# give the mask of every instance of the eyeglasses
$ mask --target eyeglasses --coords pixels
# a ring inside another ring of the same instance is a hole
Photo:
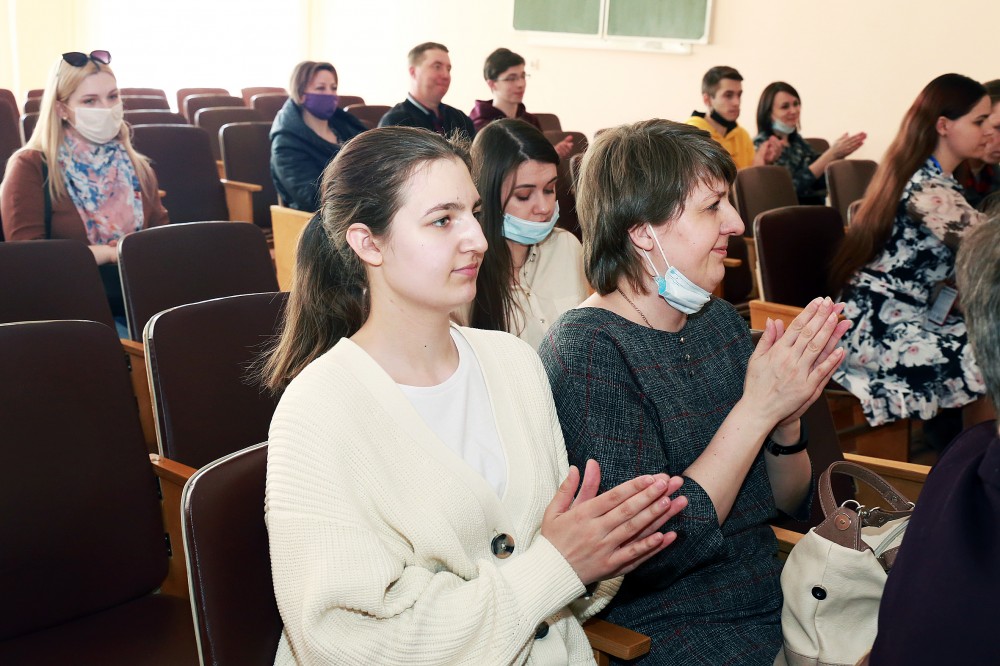
[[[530,78],[530,74],[525,73],[520,75],[513,75],[498,79],[500,82],[507,83],[514,83],[520,81],[525,81]]]
[[[106,65],[110,64],[111,60],[111,55],[109,51],[105,50],[96,50],[88,54],[80,52],[70,52],[62,54],[63,60],[73,67],[82,67],[90,61]]]

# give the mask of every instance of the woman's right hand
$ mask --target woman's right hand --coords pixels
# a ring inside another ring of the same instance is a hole
[[[658,529],[687,505],[685,497],[669,498],[681,486],[683,478],[664,474],[640,476],[598,495],[600,469],[597,462],[589,459],[581,487],[579,470],[573,465],[546,510],[542,520],[541,533],[565,558],[585,585],[627,573],[666,547],[676,539],[676,532],[662,533]]]
[[[830,150],[834,159],[842,159],[850,155],[862,146],[867,136],[865,132],[860,132],[853,135],[846,133],[837,138],[829,150]]]
[[[755,412],[765,418],[771,426],[796,419],[815,401],[844,357],[844,351],[836,345],[851,325],[851,321],[838,321],[843,304],[837,304],[828,298],[816,298],[806,306],[785,331],[781,322],[769,322],[748,364],[743,399],[752,401]]]

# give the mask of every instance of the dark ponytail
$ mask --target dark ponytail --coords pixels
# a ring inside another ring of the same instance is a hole
[[[427,130],[404,127],[387,127],[364,132],[348,142],[324,171],[321,185],[322,209],[307,225],[298,246],[295,273],[280,338],[261,366],[264,382],[272,391],[280,391],[308,364],[334,346],[341,338],[353,335],[366,321],[370,307],[367,274],[363,263],[345,239],[351,224],[365,224],[375,237],[384,238],[390,234],[390,223],[403,204],[402,194],[413,172],[422,165],[440,159],[456,159],[469,166],[468,152],[460,142],[451,142]]]

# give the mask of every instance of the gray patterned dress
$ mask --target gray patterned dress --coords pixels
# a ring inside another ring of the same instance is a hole
[[[854,323],[840,343],[848,354],[833,378],[861,400],[866,419],[872,426],[910,417],[928,420],[941,409],[962,407],[985,393],[985,387],[968,342],[964,318],[954,310],[941,326],[927,319],[933,301],[935,286],[954,276],[955,254],[961,237],[984,219],[964,199],[959,184],[931,158],[908,181],[897,211],[891,235],[881,253],[853,277],[840,296],[846,305],[843,315]]]
[[[600,308],[579,308],[566,312],[549,331],[539,350],[551,384],[571,463],[581,467],[592,457],[601,465],[601,491],[643,474],[660,473],[681,474],[704,450],[742,394],[746,368],[752,349],[748,328],[729,304],[713,298],[700,313],[691,316],[678,334],[649,329]],[[720,527],[712,500],[696,481],[686,478],[680,492],[689,499],[688,507],[664,528],[678,531],[678,540],[628,576],[602,617],[652,637],[651,653],[634,663],[642,664],[771,666],[782,642],[780,571],[775,537],[767,522],[778,515],[761,453],[751,467],[729,515]]]

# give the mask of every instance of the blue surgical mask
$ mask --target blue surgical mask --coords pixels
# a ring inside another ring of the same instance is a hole
[[[791,135],[793,133],[797,131],[797,127],[788,125],[777,119],[772,119],[772,127],[774,131],[787,135]]]
[[[505,212],[503,223],[503,236],[507,239],[523,245],[533,245],[544,241],[549,235],[557,223],[559,215],[558,201],[556,204],[551,219],[547,222],[536,222],[524,220]]]
[[[681,312],[688,315],[698,312],[711,298],[711,293],[692,282],[667,260],[659,240],[651,225],[647,225],[658,247],[667,269],[664,275],[659,274],[648,253],[642,250],[654,273],[659,295],[672,307]]]

